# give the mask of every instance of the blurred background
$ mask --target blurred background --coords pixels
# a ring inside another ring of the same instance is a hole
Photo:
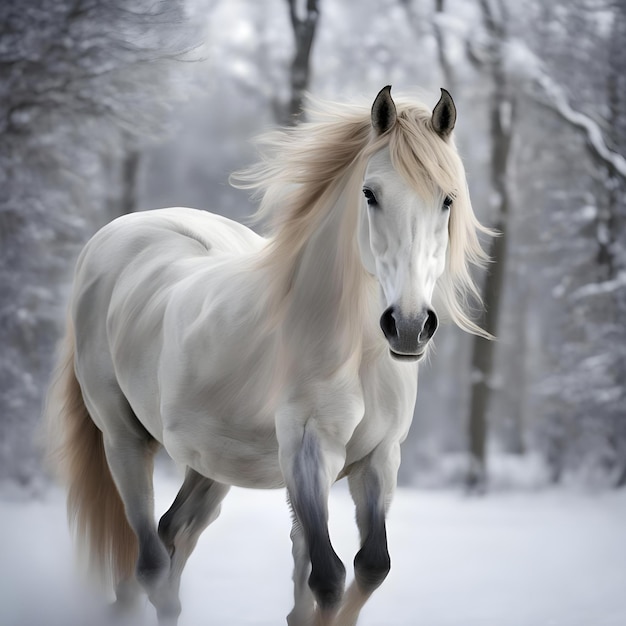
[[[243,220],[254,210],[245,193],[228,187],[228,173],[256,159],[251,137],[279,124],[292,124],[300,114],[304,91],[329,100],[372,99],[383,85],[392,84],[394,93],[417,93],[432,108],[443,86],[452,93],[458,108],[456,139],[467,170],[475,210],[482,222],[503,232],[489,250],[495,262],[480,279],[488,311],[481,321],[499,340],[491,343],[443,326],[437,335],[435,355],[422,367],[415,421],[403,451],[401,484],[415,486],[524,487],[576,481],[601,489],[626,486],[626,12],[625,0],[173,0],[25,0],[0,3],[0,479],[32,492],[43,483],[40,456],[33,439],[64,318],[73,267],[81,246],[103,224],[123,213],[165,206],[194,206]]]

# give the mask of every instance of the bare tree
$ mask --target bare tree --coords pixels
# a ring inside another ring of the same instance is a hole
[[[512,206],[512,200],[508,182],[510,157],[515,118],[515,94],[506,72],[504,61],[504,48],[507,38],[506,26],[507,18],[505,6],[501,1],[480,0],[484,26],[488,37],[486,49],[478,55],[472,54],[472,59],[489,73],[492,88],[489,109],[491,154],[490,159],[490,174],[492,226],[501,234],[493,239],[490,251],[492,262],[483,287],[485,313],[482,325],[484,329],[493,335],[497,335],[507,255],[507,223]],[[493,342],[477,336],[473,341],[470,410],[468,424],[469,449],[471,460],[466,479],[467,486],[471,488],[482,488],[486,478],[487,415],[491,397],[495,346]]]

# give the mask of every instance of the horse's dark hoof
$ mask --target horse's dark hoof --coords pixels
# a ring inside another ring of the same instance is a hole
[[[326,563],[326,567],[322,570],[319,567],[312,570],[308,583],[314,595],[321,612],[328,611],[333,611],[338,608],[343,596],[345,584],[346,571],[344,565],[335,553],[334,558]]]

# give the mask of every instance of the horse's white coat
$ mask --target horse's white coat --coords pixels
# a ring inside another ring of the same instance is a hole
[[[106,226],[89,241],[78,261],[70,312],[76,339],[74,366],[88,413],[104,435],[104,449],[128,519],[139,538],[139,572],[161,619],[176,622],[180,573],[202,529],[215,518],[228,485],[261,488],[287,487],[294,509],[295,606],[288,623],[300,625],[313,617],[313,595],[306,585],[311,568],[323,588],[325,575],[334,580],[329,589],[313,589],[320,606],[330,597],[317,616],[317,624],[354,624],[363,603],[386,574],[385,514],[396,485],[401,446],[411,423],[417,388],[417,364],[393,360],[378,321],[386,307],[397,306],[408,319],[430,308],[438,279],[445,275],[444,299],[454,319],[465,328],[475,328],[465,316],[455,294],[474,289],[465,263],[480,260],[473,216],[456,154],[444,135],[438,136],[423,108],[404,107],[397,118],[387,87],[379,95],[386,121],[396,134],[401,175],[383,135],[372,138],[368,118],[332,122],[333,135],[326,145],[319,136],[292,154],[305,164],[292,170],[296,176],[310,176],[311,182],[295,183],[280,170],[266,194],[271,204],[295,198],[308,212],[295,211],[284,230],[267,239],[226,218],[184,207],[125,215]],[[341,476],[348,476],[362,539],[362,585],[353,584],[339,613],[331,594],[343,588],[342,573],[325,529],[328,489]],[[191,468],[181,494],[159,536],[154,525],[150,463],[145,451],[146,430],[178,462]],[[452,190],[436,184],[437,179],[460,190],[460,210],[453,224],[442,200]],[[322,180],[332,146],[341,165],[331,181]],[[434,161],[422,169],[410,158],[424,141],[433,143],[422,155]],[[376,194],[377,206],[369,208],[360,192],[363,185]],[[306,549],[318,545],[318,569]],[[315,156],[320,172],[305,167],[309,157]],[[160,541],[171,540],[172,562]],[[343,132],[355,146],[341,145]],[[406,138],[399,128],[401,123],[410,129]],[[449,230],[456,233],[449,249]]]
[[[403,439],[409,426],[416,389],[416,366],[394,362],[383,349],[379,358],[355,372],[346,370],[320,381],[309,380],[308,371],[299,373],[304,382],[282,397],[274,391],[275,375],[282,369],[277,331],[266,335],[256,332],[264,325],[263,312],[258,310],[268,278],[253,265],[254,255],[263,250],[265,240],[239,224],[209,213],[180,208],[130,214],[114,221],[94,236],[79,259],[72,307],[77,337],[81,337],[76,364],[89,412],[105,434],[115,430],[116,416],[102,415],[95,381],[116,381],[140,422],[174,459],[219,482],[246,487],[270,488],[285,485],[279,463],[277,429],[283,434],[301,428],[314,416],[314,426],[338,453],[332,472],[335,479],[346,466],[363,458],[383,441]],[[303,361],[316,344],[302,335]],[[317,296],[307,289],[306,304],[314,307]],[[311,258],[325,258],[330,251],[321,249],[311,253]],[[289,436],[283,435],[283,451],[287,455]],[[333,245],[321,236],[319,243],[322,248]],[[385,307],[375,302],[372,310],[378,312]],[[385,347],[382,333],[375,343]],[[378,323],[377,316],[369,322],[374,329]]]

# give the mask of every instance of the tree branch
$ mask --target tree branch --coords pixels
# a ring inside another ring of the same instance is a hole
[[[547,98],[547,100],[536,99],[541,103],[553,110],[564,120],[574,127],[585,133],[589,147],[596,156],[603,161],[622,178],[626,181],[626,158],[622,155],[611,150],[607,145],[600,127],[592,118],[573,109],[568,100],[563,88],[554,81],[544,72],[538,72],[535,76],[535,81]]]

